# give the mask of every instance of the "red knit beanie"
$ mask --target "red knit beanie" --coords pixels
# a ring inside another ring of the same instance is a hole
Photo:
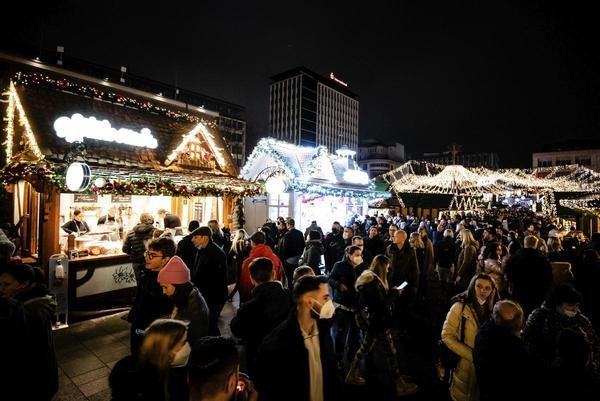
[[[160,271],[158,275],[157,281],[160,283],[171,284],[183,284],[191,281],[190,271],[186,265],[181,258],[177,256],[173,256],[167,263]]]

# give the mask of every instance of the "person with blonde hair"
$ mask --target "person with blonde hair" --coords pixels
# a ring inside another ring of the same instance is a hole
[[[158,401],[182,401],[188,399],[188,387],[184,368],[187,364],[191,349],[187,339],[187,325],[179,320],[169,319],[157,319],[145,331],[144,336],[138,357],[128,356],[117,362],[110,374],[109,379],[113,401],[149,400]]]
[[[237,230],[227,255],[228,275],[228,284],[236,284],[228,296],[228,301],[232,302],[234,295],[238,292],[239,280],[243,263],[245,259],[249,256],[251,250],[250,241],[250,237],[244,229]]]
[[[463,229],[460,231],[461,245],[461,250],[458,256],[457,266],[456,266],[454,282],[457,290],[460,291],[466,289],[476,270],[478,251],[478,243],[469,229]]]
[[[444,322],[441,334],[441,339],[450,350],[459,356],[459,361],[453,372],[450,388],[450,395],[453,401],[475,401],[479,399],[479,393],[472,353],[479,328],[482,324],[490,320],[495,303],[499,300],[498,292],[494,281],[491,276],[482,273],[472,277],[467,290],[455,296],[451,300],[452,305]],[[468,231],[463,229],[463,234]]]
[[[353,359],[346,377],[346,383],[353,385],[366,385],[366,380],[360,376],[359,367],[360,362],[371,352],[376,342],[379,341],[384,345],[386,357],[395,385],[397,396],[407,396],[418,392],[418,386],[405,380],[401,375],[397,360],[396,351],[391,333],[391,329],[394,325],[391,309],[395,299],[402,290],[397,288],[390,289],[387,278],[390,267],[390,259],[384,255],[377,255],[373,260],[370,267],[361,274],[357,280],[355,285],[359,295],[359,308],[357,319],[365,333],[362,343]]]

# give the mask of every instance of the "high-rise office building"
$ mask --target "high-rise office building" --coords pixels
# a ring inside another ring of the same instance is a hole
[[[352,150],[357,151],[358,141],[359,103],[358,96],[348,89],[348,84],[339,79],[332,73],[327,78],[303,67],[298,67],[271,77],[269,113],[269,129],[270,135],[278,139],[304,146],[326,146],[331,153],[345,145]]]

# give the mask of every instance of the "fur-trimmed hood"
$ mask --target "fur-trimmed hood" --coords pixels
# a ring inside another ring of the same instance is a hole
[[[372,271],[370,270],[366,270],[361,273],[361,275],[357,278],[355,286],[357,289],[361,286],[365,285],[375,280],[379,280],[378,276]]]

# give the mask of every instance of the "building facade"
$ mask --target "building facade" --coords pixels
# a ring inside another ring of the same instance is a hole
[[[332,72],[329,79],[303,67],[299,67],[271,77],[269,112],[269,129],[270,135],[278,139],[302,146],[324,146],[330,149],[338,149],[345,145],[356,153],[358,144],[359,103],[358,96],[349,90],[346,83],[336,78]]]
[[[450,165],[454,164],[461,165],[465,167],[484,167],[490,169],[499,169],[499,158],[498,154],[493,152],[485,153],[457,153],[455,161],[451,152],[437,152],[435,153],[424,153],[422,157],[416,160],[431,162],[432,163],[446,165]]]
[[[542,167],[563,166],[568,165],[577,164],[600,173],[600,148],[595,149],[564,150],[556,151],[552,151],[533,153],[532,158],[532,168]]]
[[[370,178],[375,178],[400,166],[405,160],[405,146],[399,143],[385,144],[372,140],[361,141],[358,150],[358,163],[362,170],[366,171]]]

